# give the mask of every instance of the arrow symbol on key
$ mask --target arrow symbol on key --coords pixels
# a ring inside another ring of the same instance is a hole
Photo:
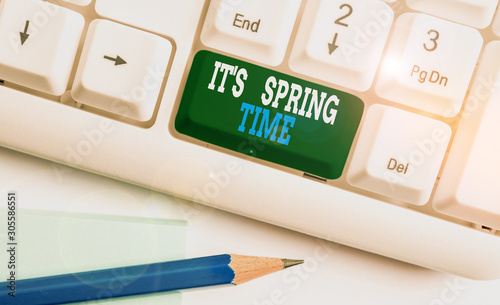
[[[20,32],[21,45],[25,45],[24,44],[30,35],[28,34],[27,33],[29,25],[29,20],[27,20],[25,24],[24,32]]]
[[[338,44],[337,46],[336,42],[338,35],[338,33],[335,33],[335,35],[333,39],[332,43],[329,43],[328,45],[329,49],[329,53],[330,55],[338,48]]]
[[[121,57],[117,55],[117,57],[115,58],[107,56],[104,56],[104,58],[108,60],[113,61],[115,62],[115,66],[125,64],[127,64],[127,62],[121,58]]]

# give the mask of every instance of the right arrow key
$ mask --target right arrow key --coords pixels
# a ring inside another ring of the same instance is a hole
[[[159,95],[172,51],[172,45],[168,40],[153,34],[138,30],[106,20],[94,20],[90,25],[75,78],[71,93],[73,98],[78,102],[110,113],[137,121],[148,121],[152,116],[159,99]]]

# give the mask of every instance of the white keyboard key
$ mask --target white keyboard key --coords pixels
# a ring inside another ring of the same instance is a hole
[[[0,4],[0,79],[47,93],[58,96],[62,95],[66,90],[84,25],[84,18],[78,13],[49,3],[36,0],[3,0]]]
[[[157,102],[172,50],[172,44],[167,40],[155,35],[105,20],[94,20],[91,24],[89,29],[72,90],[72,96],[77,102],[139,121],[146,121],[151,118]]]
[[[85,6],[89,5],[92,1],[93,0],[62,0],[62,1],[77,5],[81,6]]]
[[[300,0],[256,0],[252,1],[248,0],[233,1],[225,0],[211,1],[201,37],[202,42],[209,47],[220,50],[273,66],[279,65],[283,59],[301,2]]]
[[[500,41],[493,41],[486,46],[477,75],[471,88],[464,112],[434,197],[433,204],[436,210],[443,213],[489,227],[500,230],[500,193],[498,189],[500,180],[500,138],[498,134],[500,130],[500,71]]]
[[[443,122],[387,106],[373,105],[368,109],[361,133],[347,175],[348,182],[354,186],[409,203],[420,205],[425,204],[429,199],[451,135],[451,128]]]
[[[406,0],[407,4],[410,8],[452,21],[464,24],[465,25],[481,29],[486,27],[491,23],[498,1],[499,0]]]
[[[361,91],[365,91],[371,87],[392,23],[394,15],[389,6],[383,2],[370,0],[324,0],[319,3],[310,1],[307,5],[293,49],[290,61],[290,67],[293,71],[327,81],[331,83]]]
[[[390,41],[388,50],[383,60],[381,70],[375,87],[377,95],[383,98],[446,117],[453,117],[459,112],[482,46],[482,38],[477,30],[427,15],[410,13],[400,16],[396,22],[395,29]]]

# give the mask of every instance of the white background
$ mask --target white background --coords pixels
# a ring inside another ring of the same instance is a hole
[[[498,305],[500,301],[500,280],[481,282],[464,279],[400,262],[245,218],[171,197],[138,187],[102,177],[8,150],[0,147],[0,186],[1,191],[13,190],[18,192],[20,208],[148,217],[159,217],[188,220],[186,258],[226,253],[305,259],[306,263],[299,267],[291,268],[239,286],[201,289],[183,291],[183,305],[201,304],[206,305],[244,304],[253,305],[294,304],[343,304],[367,305],[409,304],[436,305],[448,304],[465,305]],[[161,295],[142,299],[140,304],[163,304]]]

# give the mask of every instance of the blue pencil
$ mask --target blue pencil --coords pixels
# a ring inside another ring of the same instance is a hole
[[[53,276],[20,280],[15,281],[15,297],[12,296],[12,283],[8,282],[0,283],[0,304],[21,304],[38,305],[59,304],[97,300],[118,297],[207,286],[226,284],[237,285],[270,273],[303,263],[303,260],[294,260],[270,258],[224,254],[213,256],[148,264]]]

